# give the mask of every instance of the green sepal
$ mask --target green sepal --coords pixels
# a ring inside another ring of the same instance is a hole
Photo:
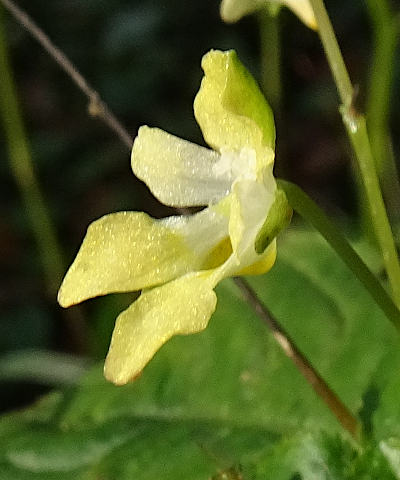
[[[277,189],[274,201],[270,208],[268,215],[256,237],[255,244],[255,250],[257,254],[262,254],[275,237],[285,228],[289,225],[292,217],[293,211],[287,199],[285,192],[281,189]]]

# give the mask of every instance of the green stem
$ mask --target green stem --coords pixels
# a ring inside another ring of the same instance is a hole
[[[353,88],[330,21],[324,5],[323,0],[310,0],[317,21],[320,37],[330,65],[342,103],[341,111],[343,120],[357,159],[367,198],[371,216],[370,218],[382,255],[395,303],[400,307],[400,266],[392,231],[390,226],[379,183],[366,126],[365,118],[356,111],[353,104]]]
[[[343,105],[350,106],[353,99],[353,87],[338,44],[336,38],[333,28],[324,5],[323,0],[310,0],[318,26],[318,30],[335,82]]]
[[[55,294],[63,275],[63,267],[62,256],[56,238],[55,232],[50,219],[50,215],[46,206],[35,175],[31,156],[21,115],[9,61],[2,17],[2,11],[0,11],[0,70],[1,74],[0,85],[0,111],[6,135],[11,170],[20,189],[40,252],[47,285],[50,294]]]
[[[280,112],[282,91],[281,86],[281,60],[280,39],[279,12],[273,13],[267,8],[263,8],[259,13],[260,36],[261,44],[261,86],[266,97],[275,112]]]
[[[385,199],[392,218],[398,220],[400,216],[400,187],[389,128],[389,119],[396,49],[398,44],[400,29],[400,18],[392,12],[387,0],[367,0],[367,5],[373,28],[373,37],[374,51],[372,63],[367,105],[367,123],[373,155],[376,163],[376,167],[382,186]]]
[[[278,180],[279,187],[284,190],[291,206],[298,213],[316,229],[325,239],[364,286],[388,318],[400,333],[400,312],[391,298],[383,287],[349,243],[334,224],[305,192],[298,186],[290,182],[282,180]]]

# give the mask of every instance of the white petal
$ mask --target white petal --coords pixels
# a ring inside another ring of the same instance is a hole
[[[174,136],[159,129],[142,126],[139,131],[133,146],[131,161],[134,174],[146,183],[154,195],[164,204],[178,207],[207,205],[216,202],[229,192],[231,180],[215,172],[213,168],[220,158],[218,153]]]

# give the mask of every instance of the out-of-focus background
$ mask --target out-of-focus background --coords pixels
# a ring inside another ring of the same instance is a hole
[[[193,116],[192,105],[202,77],[200,62],[202,55],[210,49],[235,49],[248,69],[262,82],[260,31],[260,18],[254,14],[233,25],[224,25],[219,16],[219,2],[215,0],[190,1],[164,0],[67,0],[19,0],[18,4],[25,9],[75,64],[134,137],[140,124],[156,126],[199,144],[204,143]],[[104,214],[121,210],[145,210],[158,218],[170,214],[171,210],[159,204],[131,173],[129,151],[106,125],[88,115],[86,98],[49,56],[11,16],[3,12],[13,71],[37,177],[54,225],[66,269],[74,257],[89,223]],[[105,356],[116,315],[131,297],[115,295],[92,301],[66,312],[57,305],[56,292],[61,278],[55,278],[52,286],[46,282],[42,262],[23,198],[11,169],[4,134],[1,128],[0,157],[0,389],[0,409],[4,411],[24,406],[52,387],[72,382],[85,366]],[[276,167],[279,175],[298,183],[330,214],[347,220],[348,225],[358,225],[357,193],[353,180],[351,154],[338,109],[338,97],[317,34],[306,28],[289,10],[283,9],[279,17],[281,60],[281,99],[276,111],[277,135]],[[377,14],[369,1],[330,0],[326,2],[353,81],[359,88],[356,107],[364,112],[368,105]],[[400,124],[400,69],[398,52],[392,64],[393,72],[389,106],[390,126],[395,154],[399,152]],[[54,356],[51,351],[74,356]]]

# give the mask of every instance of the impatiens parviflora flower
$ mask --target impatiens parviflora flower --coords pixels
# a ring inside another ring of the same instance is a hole
[[[289,8],[311,29],[317,30],[317,24],[311,4],[309,0],[222,0],[220,8],[221,18],[228,23],[233,23],[245,16],[263,8],[278,8],[281,6],[285,6]]]
[[[110,293],[142,290],[140,297],[118,317],[105,365],[105,377],[116,384],[124,384],[136,377],[160,347],[173,335],[195,333],[204,329],[216,307],[215,286],[224,278],[239,275],[264,273],[273,266],[276,255],[276,235],[290,221],[291,211],[283,192],[278,189],[272,172],[274,156],[275,130],[272,113],[254,80],[238,59],[234,51],[211,51],[203,57],[202,65],[205,75],[194,103],[195,116],[206,141],[212,150],[185,141],[156,128],[141,127],[132,149],[132,168],[135,174],[147,184],[154,195],[164,204],[177,207],[208,206],[197,214],[156,220],[141,212],[123,212],[106,215],[90,225],[82,245],[60,288],[58,299],[63,308],[90,298]]]

